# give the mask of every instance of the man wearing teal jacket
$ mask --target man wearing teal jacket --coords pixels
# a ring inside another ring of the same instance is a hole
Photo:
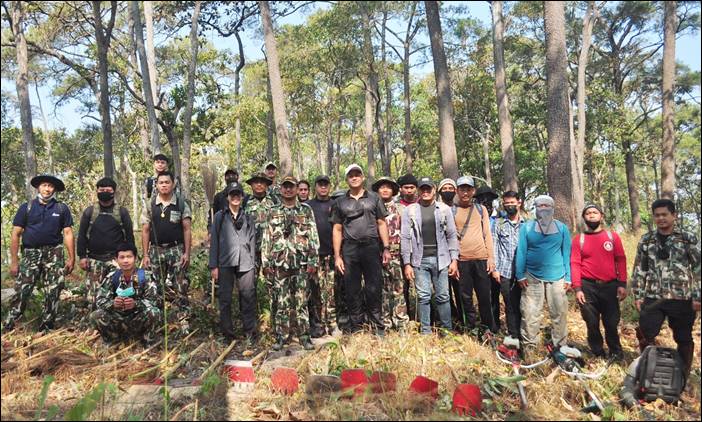
[[[522,316],[521,329],[521,341],[526,353],[531,347],[532,351],[540,340],[540,327],[544,297],[547,299],[550,314],[552,341],[554,345],[564,345],[567,337],[567,319],[568,305],[566,293],[570,286],[570,262],[571,240],[567,226],[554,218],[554,200],[545,194],[535,198],[536,219],[523,224],[520,229],[516,260],[516,277],[522,290],[521,309]]]

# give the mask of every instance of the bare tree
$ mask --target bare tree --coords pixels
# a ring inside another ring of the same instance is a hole
[[[275,123],[277,142],[278,140],[279,165],[282,177],[292,174],[292,164],[291,153],[288,136],[287,121],[285,101],[285,94],[283,89],[280,71],[278,54],[269,5],[267,1],[258,1],[263,28],[271,93],[273,108],[273,116]]]
[[[153,2],[149,1],[143,1],[144,13],[144,18],[146,37],[145,42],[146,54],[149,71],[149,75],[153,97],[153,101],[155,105],[159,103],[159,98],[160,86],[158,82],[158,70],[156,67],[156,62],[154,38],[153,11]],[[158,115],[158,110],[156,110],[156,114]]]
[[[427,24],[430,37],[436,83],[439,121],[440,149],[444,176],[456,179],[458,178],[458,169],[453,118],[454,116],[448,68],[443,42],[443,38],[439,14],[439,6],[437,1],[425,1]]]
[[[504,36],[503,5],[502,1],[491,1],[492,9],[493,35],[493,49],[495,68],[495,86],[498,110],[498,116],[503,164],[503,189],[516,191],[518,188],[518,182],[513,141],[513,130],[511,117],[509,107],[509,99],[507,90],[505,73],[503,40]]]
[[[190,38],[191,46],[191,52],[190,61],[188,67],[187,92],[186,104],[183,117],[184,126],[183,131],[183,153],[181,174],[182,190],[185,198],[190,198],[190,188],[189,175],[192,135],[192,112],[195,94],[195,74],[197,66],[197,57],[199,45],[198,34],[198,18],[200,13],[201,1],[195,1],[191,24]]]
[[[115,170],[112,140],[112,130],[110,110],[110,94],[108,84],[108,60],[107,55],[112,37],[111,33],[115,22],[117,10],[117,1],[111,1],[110,21],[103,31],[101,4],[100,0],[91,2],[92,7],[97,48],[99,77],[99,110],[101,118],[101,124],[103,140],[103,156],[104,174],[108,177],[114,177]]]
[[[363,25],[364,51],[365,64],[368,68],[365,81],[364,133],[367,150],[367,176],[366,181],[369,188],[375,180],[375,156],[373,140],[373,133],[374,129],[373,124],[378,101],[378,85],[377,74],[374,65],[374,60],[371,31],[370,13],[366,2],[361,2],[361,9]]]
[[[544,22],[546,41],[547,104],[548,110],[547,127],[549,148],[548,155],[548,161],[549,167],[547,176],[549,191],[555,202],[555,216],[574,230],[576,220],[572,211],[573,189],[570,142],[569,103],[569,88],[567,70],[567,59],[565,35],[565,18],[564,1],[544,1]]]
[[[675,70],[675,50],[676,46],[675,36],[678,23],[676,12],[677,1],[666,1],[664,5],[664,38],[662,90],[663,135],[661,169],[661,198],[674,199],[675,182],[675,136],[674,113],[674,92],[676,79]]]

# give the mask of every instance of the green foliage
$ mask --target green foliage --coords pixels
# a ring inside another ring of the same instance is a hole
[[[117,392],[117,388],[114,384],[100,383],[85,396],[78,401],[66,414],[64,418],[67,420],[72,420],[79,421],[88,420],[93,412],[99,404],[105,405],[106,395],[114,396]]]
[[[34,416],[34,420],[40,420],[41,417],[43,420],[50,420],[57,414],[60,409],[57,405],[53,405],[49,408],[46,416],[42,418],[42,413],[43,413],[50,385],[56,379],[50,375],[45,377],[42,384],[42,388],[39,395],[39,399],[38,408]]]
[[[221,384],[223,381],[219,374],[215,373],[210,373],[203,381],[200,390],[200,395],[206,396],[213,392],[217,386]]]

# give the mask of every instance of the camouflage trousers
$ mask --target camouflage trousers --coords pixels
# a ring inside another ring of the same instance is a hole
[[[96,296],[102,282],[107,274],[118,268],[113,260],[103,260],[88,258],[88,269],[86,272],[86,279],[85,283],[86,291],[86,298],[90,305],[90,309],[94,309]]]
[[[22,315],[35,287],[44,289],[44,303],[40,329],[52,329],[57,315],[59,303],[59,296],[64,286],[64,267],[63,244],[53,247],[27,248],[23,250],[19,268],[19,273],[15,283],[15,294],[10,301],[10,310],[5,321],[5,328],[10,329],[14,326],[14,322]]]
[[[189,328],[190,306],[188,297],[189,283],[186,272],[180,265],[180,261],[184,251],[182,245],[165,248],[152,245],[149,252],[152,274],[161,289],[164,289],[165,299],[167,303],[175,307],[175,313],[182,334],[189,333]]]
[[[304,336],[309,336],[309,318],[307,306],[308,298],[307,275],[303,269],[294,269],[290,270],[274,269],[273,275],[266,278],[271,302],[271,320],[274,332],[277,337],[285,339],[296,334],[300,339]],[[297,333],[292,332],[296,325]]]
[[[119,311],[117,310],[109,311],[102,309],[94,311],[90,316],[90,320],[97,328],[104,340],[113,343],[126,340],[130,338],[140,338],[143,342],[151,343],[157,338],[159,329],[161,326],[161,312],[157,309],[148,310],[138,307],[128,311]]]
[[[392,255],[390,261],[386,267],[383,267],[382,317],[383,324],[386,329],[403,329],[409,321],[404,291],[404,282],[400,260],[400,256]]]
[[[335,290],[335,279],[334,256],[322,256],[316,274],[309,276],[309,313],[310,325],[313,325],[315,329],[322,331],[326,329],[330,335],[337,326],[336,315]]]

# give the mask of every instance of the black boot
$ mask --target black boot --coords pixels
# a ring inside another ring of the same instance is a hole
[[[275,351],[278,351],[282,349],[284,344],[284,340],[282,336],[278,336],[280,337],[277,337],[276,341],[277,342],[272,345],[272,349]]]
[[[678,344],[677,350],[685,366],[684,371],[685,376],[685,380],[689,379],[691,368],[694,356],[694,342]]]

